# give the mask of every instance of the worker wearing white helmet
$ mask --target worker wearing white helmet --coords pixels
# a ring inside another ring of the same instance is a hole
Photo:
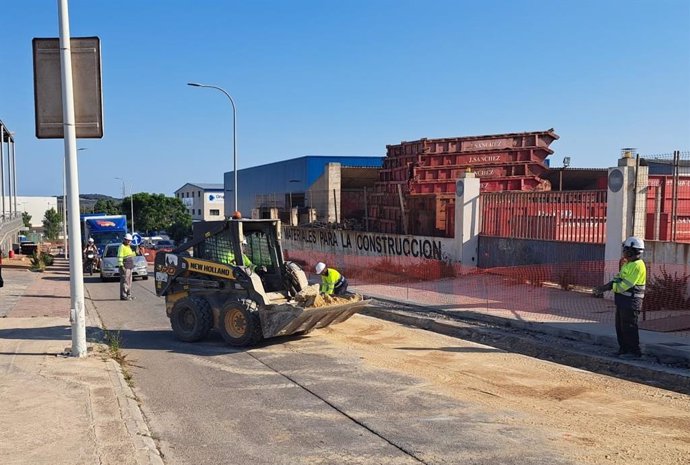
[[[128,233],[124,236],[123,243],[119,246],[117,255],[120,279],[120,300],[132,300],[135,298],[131,295],[132,281],[132,271],[134,267],[134,262],[136,254],[131,245],[132,235]]]
[[[347,280],[343,275],[333,268],[329,268],[322,262],[318,262],[315,267],[315,270],[317,274],[321,275],[322,281],[319,292],[330,295],[342,295],[347,292],[348,282]]]
[[[623,263],[618,274],[609,283],[594,289],[595,296],[602,296],[605,291],[613,291],[616,308],[615,323],[616,331],[619,347],[618,355],[623,359],[640,358],[641,354],[639,342],[638,319],[642,306],[645,291],[646,279],[646,267],[641,257],[644,251],[644,240],[631,235],[623,244]]]

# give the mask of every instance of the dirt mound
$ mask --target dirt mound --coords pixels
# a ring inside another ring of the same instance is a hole
[[[359,294],[353,294],[346,296],[336,296],[319,293],[319,284],[314,284],[302,290],[295,296],[295,300],[303,307],[322,307],[355,302],[363,299]]]

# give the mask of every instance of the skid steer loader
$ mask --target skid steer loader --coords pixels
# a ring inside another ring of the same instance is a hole
[[[192,240],[169,252],[161,252],[156,255],[154,271],[156,295],[165,297],[167,314],[175,334],[181,341],[194,342],[205,338],[214,327],[228,344],[235,346],[251,346],[266,338],[306,332],[344,321],[363,308],[368,303],[354,293],[341,303],[307,307],[300,298],[309,285],[305,273],[295,262],[284,262],[280,243],[281,233],[280,220],[233,220],[195,223]]]

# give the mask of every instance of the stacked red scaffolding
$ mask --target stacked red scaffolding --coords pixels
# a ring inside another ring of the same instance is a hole
[[[456,182],[469,168],[479,177],[482,192],[515,191],[541,191],[550,190],[550,183],[540,177],[549,169],[545,159],[554,152],[548,146],[559,138],[552,129],[544,131],[437,139],[424,139],[387,146],[387,156],[379,173],[379,180],[369,202],[369,220],[372,228],[381,232],[452,236],[454,227],[454,203]]]

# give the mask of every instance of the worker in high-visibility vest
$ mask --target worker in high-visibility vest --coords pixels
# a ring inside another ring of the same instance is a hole
[[[333,268],[329,268],[322,262],[318,262],[315,267],[315,270],[317,274],[321,275],[322,281],[319,292],[330,295],[342,295],[347,292],[348,282],[346,278],[343,275]]]
[[[124,238],[118,249],[117,256],[120,280],[120,300],[132,300],[135,298],[131,295],[132,281],[132,271],[134,267],[134,261],[136,254],[131,246],[132,238],[131,234],[127,233]]]
[[[608,283],[594,289],[594,296],[601,297],[605,291],[613,291],[616,309],[615,324],[619,350],[617,354],[620,358],[629,359],[639,358],[641,354],[639,342],[638,320],[644,297],[646,282],[646,267],[641,257],[644,250],[644,241],[631,235],[623,244],[623,255],[625,260],[618,274]]]
[[[255,266],[245,252],[245,249],[247,245],[247,240],[243,239],[241,242],[242,256],[242,265],[251,269],[254,270]],[[232,249],[229,249],[226,253],[224,257],[222,257],[221,262],[231,265],[237,265],[234,253]]]

